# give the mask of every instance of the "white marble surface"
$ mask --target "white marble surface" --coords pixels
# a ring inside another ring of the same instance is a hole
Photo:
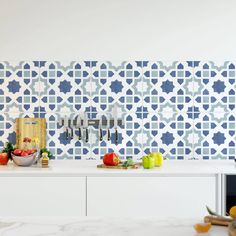
[[[213,226],[207,234],[197,234],[193,227],[194,224],[199,221],[193,220],[178,220],[174,219],[164,220],[161,221],[156,219],[117,219],[85,218],[81,219],[71,218],[20,218],[0,218],[0,236],[158,236],[194,236],[198,235],[215,236],[227,236],[227,227]]]
[[[151,169],[146,170],[142,168],[130,170],[99,169],[95,166],[101,162],[94,161],[60,160],[56,160],[54,161],[50,161],[50,168],[42,168],[39,166],[35,165],[31,167],[20,167],[10,163],[6,166],[0,166],[0,176],[13,176],[11,175],[20,176],[116,176],[120,176],[121,174],[127,176],[148,176],[171,175],[201,175],[228,174],[236,174],[236,166],[234,161],[230,160],[225,161],[221,160],[214,161],[190,160],[180,161],[168,160],[164,161],[164,163],[162,167]]]

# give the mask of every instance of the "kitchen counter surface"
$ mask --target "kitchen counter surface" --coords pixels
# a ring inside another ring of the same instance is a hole
[[[90,160],[86,161],[72,160],[51,160],[49,168],[41,168],[38,164],[31,167],[20,167],[10,162],[7,166],[0,166],[0,176],[122,176],[159,176],[172,175],[176,176],[181,175],[181,176],[186,175],[204,175],[227,174],[236,174],[236,166],[234,161],[230,160],[214,160],[210,161],[194,160],[186,160],[182,161],[168,160],[164,161],[164,163],[162,167],[151,169],[146,170],[141,167],[138,169],[121,170],[113,169],[100,169],[95,166],[101,163],[96,161]]]
[[[0,218],[0,236],[39,236],[74,236],[78,235],[83,236],[99,235],[106,236],[132,236],[130,235],[141,236],[145,235],[152,236],[156,235],[167,236],[179,235],[184,236],[194,236],[198,235],[193,228],[193,225],[198,221],[194,220],[178,220],[174,219],[164,220],[151,219],[147,218],[141,219],[133,219],[99,218],[43,218]],[[213,226],[212,227],[207,235],[216,236],[227,236],[227,227]]]

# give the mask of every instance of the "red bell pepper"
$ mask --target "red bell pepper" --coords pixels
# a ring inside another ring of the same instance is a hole
[[[112,166],[116,166],[120,163],[119,156],[118,158],[117,154],[113,153],[109,153],[105,154],[103,158],[103,162],[105,165]]]

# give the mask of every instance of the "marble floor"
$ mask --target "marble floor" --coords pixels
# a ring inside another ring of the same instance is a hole
[[[0,236],[133,236],[173,236],[171,235],[180,236],[194,236],[198,235],[193,228],[193,225],[199,221],[191,220],[181,220],[171,219],[167,220],[147,219],[137,219],[99,218],[85,218],[81,219],[77,218],[0,218]],[[213,226],[208,234],[200,234],[207,236],[228,236],[226,227]]]

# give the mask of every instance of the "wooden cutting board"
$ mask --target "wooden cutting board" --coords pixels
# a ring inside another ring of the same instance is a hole
[[[97,168],[101,168],[114,169],[138,169],[141,164],[137,163],[134,164],[134,165],[127,167],[123,167],[122,164],[120,164],[116,166],[109,166],[102,164],[97,165]]]
[[[38,138],[39,140],[39,148],[41,149],[46,147],[46,119],[44,118],[17,118],[16,121],[16,144],[17,148],[24,148],[23,138],[28,137],[32,139],[34,138]]]

